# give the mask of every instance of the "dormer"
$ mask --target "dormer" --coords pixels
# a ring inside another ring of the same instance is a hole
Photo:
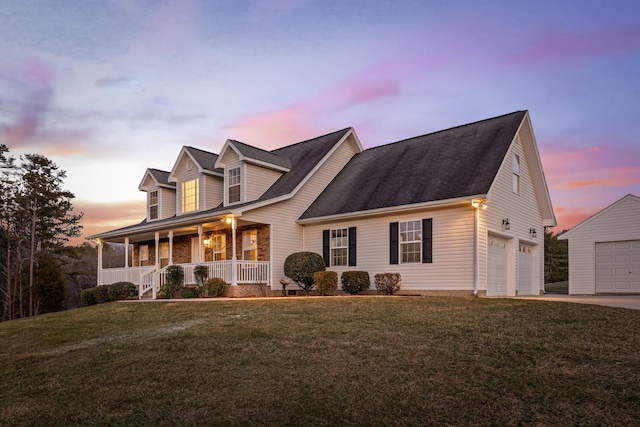
[[[214,165],[219,157],[213,153],[187,146],[183,146],[169,175],[168,181],[175,184],[176,190],[175,210],[177,215],[181,215],[213,208],[222,203],[223,189],[223,171],[215,169]]]
[[[156,169],[147,169],[143,178],[139,186],[139,190],[147,192],[147,222],[168,218],[175,215],[176,197],[176,191],[175,184],[168,182],[169,172],[163,171]]]
[[[224,170],[224,206],[248,202],[256,200],[284,174],[290,171],[291,167],[290,160],[273,153],[230,139],[225,142],[214,167]]]

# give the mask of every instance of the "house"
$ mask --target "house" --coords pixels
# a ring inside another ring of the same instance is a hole
[[[208,265],[210,277],[220,277],[231,284],[232,296],[259,292],[280,294],[285,257],[297,251],[310,251],[322,254],[329,271],[365,270],[372,276],[382,272],[401,272],[403,291],[415,293],[438,293],[483,294],[497,296],[539,294],[543,289],[543,229],[556,223],[528,111],[516,112],[365,150],[352,127],[270,151],[228,139],[218,155],[191,147],[182,147],[171,171],[147,169],[138,188],[147,193],[147,217],[139,224],[90,236],[99,242],[124,243],[132,252],[132,265],[114,269],[99,268],[99,285],[124,280],[139,284],[141,293],[154,296],[163,280],[167,264],[182,264],[187,282],[193,280],[193,267],[199,264]]]
[[[640,197],[629,194],[585,220],[557,237],[561,240],[568,240],[569,248],[569,294],[640,294]]]

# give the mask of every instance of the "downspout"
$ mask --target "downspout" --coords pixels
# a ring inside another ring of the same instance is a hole
[[[474,283],[474,289],[472,295],[477,297],[479,289],[479,222],[480,206],[475,207],[474,220],[474,231],[475,229],[474,237],[475,251],[474,262],[475,266]]]

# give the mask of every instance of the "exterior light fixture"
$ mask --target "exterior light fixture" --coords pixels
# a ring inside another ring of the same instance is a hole
[[[529,231],[529,234],[531,238],[535,238],[537,237],[537,233],[535,228],[531,228]]]
[[[508,218],[504,218],[502,221],[502,226],[504,230],[509,230],[510,228],[510,223]]]
[[[479,209],[486,210],[488,206],[485,202],[486,201],[482,200],[475,199],[471,201],[472,208],[473,207]]]

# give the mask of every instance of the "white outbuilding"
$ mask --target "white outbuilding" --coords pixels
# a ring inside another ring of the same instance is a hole
[[[559,236],[559,240],[569,240],[569,295],[592,294],[640,294],[640,197],[629,194]]]

